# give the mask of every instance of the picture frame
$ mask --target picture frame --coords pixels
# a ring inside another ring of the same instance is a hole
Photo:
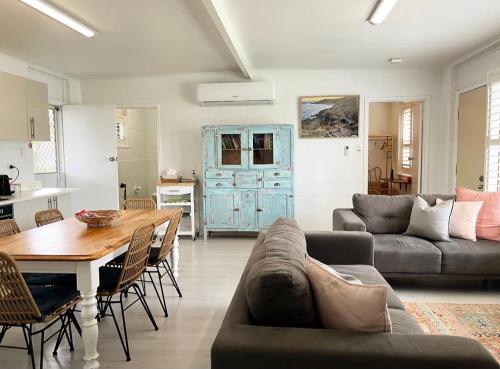
[[[355,138],[359,137],[359,121],[360,95],[324,95],[322,96],[307,96],[299,97],[299,134],[301,138]]]

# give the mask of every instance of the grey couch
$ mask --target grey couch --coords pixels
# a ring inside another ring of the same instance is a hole
[[[211,350],[211,369],[275,369],[279,368],[296,369],[493,369],[499,369],[499,365],[489,352],[477,341],[460,337],[425,335],[412,316],[405,312],[403,304],[393,290],[373,266],[373,237],[367,232],[318,232],[306,234],[307,252],[324,263],[332,265],[337,271],[353,275],[367,284],[382,284],[388,287],[388,303],[394,333],[360,333],[330,329],[321,329],[314,325],[308,327],[286,326],[287,319],[282,317],[295,312],[308,310],[296,305],[306,304],[307,292],[293,304],[283,304],[279,298],[261,301],[260,311],[268,311],[271,317],[275,311],[280,311],[281,317],[275,316],[276,322],[269,321],[265,324],[257,322],[251,311],[256,311],[255,306],[250,306],[248,297],[253,279],[247,277],[255,265],[262,263],[268,276],[274,274],[274,281],[281,280],[281,288],[288,283],[293,288],[309,288],[306,276],[300,274],[305,272],[304,257],[281,242],[274,244],[264,241],[265,235],[261,233],[251,254],[233,298]],[[265,279],[264,287],[266,296],[283,296],[284,290]]]
[[[405,278],[424,277],[482,279],[500,279],[500,242],[480,239],[472,241],[452,237],[450,242],[430,241],[420,238],[403,234],[408,226],[415,195],[388,196],[376,195],[354,194],[353,199],[353,209],[336,209],[333,213],[333,230],[352,231],[365,231],[373,234],[375,242],[374,251],[374,264],[377,269],[385,278]],[[437,197],[444,199],[454,198],[454,195],[422,195],[430,205],[434,205]]]

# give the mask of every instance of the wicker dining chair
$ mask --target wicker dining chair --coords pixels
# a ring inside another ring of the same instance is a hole
[[[5,237],[19,233],[20,233],[20,229],[19,228],[16,221],[12,219],[9,219],[5,220],[0,220],[0,238]]]
[[[183,212],[182,209],[178,209],[174,214],[168,225],[160,247],[153,247],[151,250],[146,271],[145,272],[149,277],[149,281],[153,286],[161,306],[166,317],[168,314],[167,307],[163,289],[162,278],[166,273],[168,275],[180,298],[183,297],[179,286],[173,274],[173,272],[168,261],[168,258],[174,246],[175,239],[179,228]],[[154,274],[158,276],[159,292],[153,279]],[[165,270],[162,274],[160,270],[160,266]]]
[[[14,327],[20,327],[23,331],[26,347],[12,346],[0,346],[0,347],[26,349],[31,357],[32,368],[36,369],[33,345],[33,337],[40,334],[40,369],[43,369],[44,344],[57,335],[56,343],[53,354],[57,356],[57,351],[62,340],[66,337],[71,351],[74,350],[71,324],[74,324],[81,335],[81,330],[74,315],[74,308],[81,299],[79,293],[76,289],[59,286],[43,287],[27,285],[13,258],[4,252],[0,252],[0,324],[1,328],[0,335],[0,344],[8,330]],[[60,327],[46,339],[44,332],[60,321]],[[45,324],[42,328],[34,331],[33,326],[39,323]]]
[[[25,280],[28,285],[45,286],[57,285],[76,286],[76,274],[48,273],[22,273]],[[8,219],[0,221],[0,238],[10,236],[21,232],[18,226],[16,221],[12,219]]]
[[[134,199],[129,199],[124,201],[123,205],[125,210],[153,210],[157,209],[157,205],[153,199],[145,198],[138,198]]]
[[[40,211],[35,214],[35,222],[38,228],[39,227],[49,224],[58,222],[64,220],[64,218],[61,212],[57,209],[50,209],[46,210]]]
[[[125,311],[135,302],[140,301],[149,318],[155,329],[159,330],[142,291],[137,282],[146,269],[152,243],[155,226],[153,222],[139,227],[135,230],[124,258],[123,264],[113,264],[101,267],[99,271],[101,283],[97,291],[98,304],[100,313],[100,317],[105,317],[108,307],[115,324],[127,361],[131,360],[125,316]],[[133,289],[138,298],[125,308],[123,298],[129,289]],[[123,336],[117,320],[112,305],[114,304],[120,304],[123,329]],[[119,299],[113,301],[113,296],[119,293]]]

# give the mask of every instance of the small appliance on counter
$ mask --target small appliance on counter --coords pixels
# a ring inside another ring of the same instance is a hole
[[[14,192],[11,188],[10,179],[8,175],[0,175],[0,199],[4,198],[8,198],[14,194]]]

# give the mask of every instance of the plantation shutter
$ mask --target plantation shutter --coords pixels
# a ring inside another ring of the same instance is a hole
[[[413,122],[413,113],[411,104],[405,104],[401,116],[401,168],[403,172],[408,173],[412,166],[412,150],[413,152],[412,144]]]
[[[488,74],[488,111],[487,150],[486,154],[487,160],[486,167],[486,190],[490,192],[496,192],[500,191],[500,71]]]

